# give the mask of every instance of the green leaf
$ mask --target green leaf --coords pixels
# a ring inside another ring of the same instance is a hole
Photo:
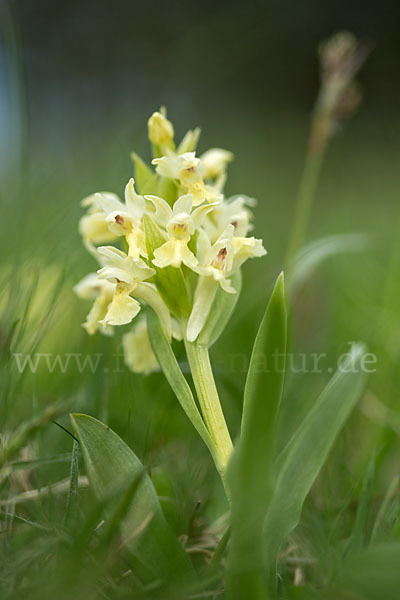
[[[274,459],[276,423],[283,387],[286,351],[287,319],[284,290],[283,272],[278,278],[255,340],[245,387],[244,404],[241,435],[231,463],[229,472],[232,495],[232,539],[229,560],[229,573],[228,586],[230,598],[239,600],[247,595],[253,599],[261,599],[268,598],[267,582],[264,576],[263,545],[262,525],[272,492],[272,468]]]
[[[353,352],[347,356],[293,436],[277,460],[275,467],[276,479],[274,485],[274,495],[268,510],[264,525],[264,533],[266,548],[266,565],[271,587],[274,589],[276,584],[276,564],[279,550],[289,534],[299,522],[304,501],[324,463],[331,448],[338,434],[344,425],[359,397],[365,384],[366,375],[360,366],[365,349],[361,343],[353,346]]]
[[[106,531],[103,535],[103,540],[107,545],[111,544],[116,535],[120,530],[125,517],[129,511],[134,500],[135,495],[139,487],[141,481],[146,472],[143,467],[143,470],[138,472],[135,476],[115,508],[109,522],[106,527]]]
[[[224,330],[237,303],[241,291],[242,281],[241,271],[240,270],[231,277],[231,283],[238,293],[232,294],[225,292],[219,285],[206,321],[199,335],[198,342],[204,344],[210,347],[216,342]]]
[[[166,580],[179,580],[191,574],[192,568],[189,559],[173,533],[163,514],[159,501],[149,476],[145,473],[133,498],[131,506],[125,517],[121,532],[125,546],[145,564],[153,570],[154,577]],[[79,440],[90,485],[98,501],[111,503],[112,498],[116,504],[142,472],[144,467],[134,453],[117,434],[104,424],[90,416],[81,414],[72,414],[71,421],[75,432]]]
[[[299,250],[289,266],[288,275],[288,287],[291,291],[296,288],[304,284],[307,279],[310,278],[323,261],[332,256],[343,253],[356,252],[361,252],[366,250],[370,242],[369,236],[365,234],[355,233],[349,234],[340,234],[328,236],[311,242]]]
[[[161,296],[171,312],[173,314],[179,318],[189,316],[191,309],[191,305],[184,277],[181,269],[170,266],[161,269],[152,264],[156,272],[154,278],[154,282]],[[147,250],[150,264],[154,257],[154,250],[164,244],[166,240],[157,225],[151,217],[146,214],[143,218],[145,233]]]
[[[189,385],[184,376],[181,370],[174,354],[171,346],[163,331],[158,317],[152,310],[148,310],[147,321],[149,336],[153,351],[165,375],[181,406],[197,431],[213,455],[214,448],[212,441],[198,409]]]

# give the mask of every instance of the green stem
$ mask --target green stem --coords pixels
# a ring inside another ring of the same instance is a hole
[[[314,151],[310,148],[307,154],[306,161],[301,179],[291,234],[290,235],[286,258],[286,264],[288,264],[303,243],[306,233],[315,196],[317,186],[320,175],[322,163],[324,155],[324,150]]]
[[[190,368],[197,394],[203,418],[212,440],[215,448],[214,457],[215,462],[222,479],[229,500],[229,491],[226,478],[226,470],[233,448],[231,439],[222,410],[210,362],[208,350],[207,346],[198,342],[190,342],[185,339],[185,346]]]

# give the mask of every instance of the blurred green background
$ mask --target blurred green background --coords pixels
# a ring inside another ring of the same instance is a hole
[[[245,266],[243,292],[233,319],[212,352],[221,397],[233,435],[238,434],[244,373],[232,367],[232,352],[249,356],[257,327],[277,273],[281,270],[304,160],[311,111],[318,89],[317,45],[337,30],[348,29],[375,46],[359,77],[365,95],[359,112],[337,135],[328,149],[308,234],[308,240],[335,233],[370,232],[371,244],[364,253],[340,255],[327,261],[292,300],[292,347],[299,352],[326,352],[331,366],[352,340],[364,340],[379,359],[367,391],[335,449],[309,501],[311,522],[314,507],[329,516],[357,487],[375,447],[378,459],[375,487],[378,498],[398,471],[400,419],[399,397],[400,313],[399,101],[400,5],[397,1],[317,2],[180,2],[79,0],[17,0],[1,3],[0,108],[1,204],[0,343],[8,357],[10,332],[19,318],[10,354],[37,351],[47,353],[101,353],[104,366],[95,373],[41,369],[19,377],[12,357],[2,363],[1,430],[5,432],[60,397],[71,411],[87,412],[109,423],[158,474],[162,495],[190,508],[200,497],[206,514],[217,516],[223,493],[205,451],[160,373],[144,378],[128,372],[112,372],[119,339],[89,338],[80,326],[89,307],[73,295],[72,286],[95,265],[83,247],[77,230],[81,197],[103,189],[121,194],[132,171],[130,152],[134,150],[150,161],[146,123],[150,114],[164,104],[180,139],[188,128],[201,125],[200,153],[213,145],[233,151],[226,190],[227,195],[243,192],[258,199],[255,215],[255,234],[263,239],[269,256]],[[290,376],[286,386],[281,429],[282,445],[330,376],[326,373]],[[56,426],[50,426],[33,441],[35,455],[70,451],[71,439]],[[45,485],[68,475],[68,463],[36,470],[34,485]],[[67,415],[59,421],[68,426]]]

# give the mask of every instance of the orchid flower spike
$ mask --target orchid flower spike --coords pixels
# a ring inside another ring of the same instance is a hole
[[[231,303],[227,298],[237,296],[241,268],[248,258],[263,256],[266,252],[261,240],[249,236],[252,227],[254,201],[245,196],[224,197],[223,191],[228,165],[233,159],[233,153],[219,148],[212,148],[197,156],[196,150],[200,134],[200,128],[191,129],[175,146],[173,125],[167,118],[164,108],[150,116],[148,130],[154,158],[151,167],[133,153],[136,183],[132,177],[124,188],[124,202],[113,192],[99,192],[86,197],[82,202],[87,213],[80,219],[79,228],[85,245],[100,266],[98,273],[91,273],[74,287],[79,297],[95,301],[83,325],[91,335],[98,331],[104,334],[112,333],[115,327],[123,327],[133,321],[144,306],[150,307],[158,317],[167,340],[174,338],[194,343],[205,326],[210,314],[213,321],[224,302]],[[147,373],[156,368],[157,362],[152,353],[145,318],[123,337],[127,364],[133,370]]]

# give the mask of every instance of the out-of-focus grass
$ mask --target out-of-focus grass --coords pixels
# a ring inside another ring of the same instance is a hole
[[[208,455],[160,373],[145,378],[128,372],[118,354],[119,338],[88,337],[80,325],[89,307],[76,299],[71,288],[87,271],[97,267],[82,246],[77,230],[80,198],[93,191],[106,189],[122,194],[121,184],[132,175],[129,151],[145,149],[145,131],[130,124],[128,114],[86,138],[63,144],[63,133],[35,142],[25,171],[12,179],[9,172],[1,189],[3,204],[0,283],[1,419],[2,443],[6,443],[22,423],[61,400],[66,411],[56,421],[68,428],[67,411],[90,413],[112,426],[150,468],[167,516],[178,534],[189,537],[189,545],[214,547],[220,530],[215,522],[224,509],[223,493]],[[367,252],[329,259],[292,301],[293,351],[328,354],[323,373],[292,374],[286,384],[280,431],[282,445],[329,377],[328,369],[353,340],[363,339],[377,358],[376,372],[370,376],[368,391],[336,445],[311,494],[289,552],[304,561],[303,575],[317,586],[326,570],[334,569],[330,558],[351,534],[366,469],[375,450],[376,458],[366,526],[369,530],[385,493],[398,471],[400,420],[398,401],[400,344],[399,273],[400,264],[398,182],[390,125],[361,116],[332,143],[317,194],[309,238],[340,232],[363,231],[373,233]],[[211,351],[221,398],[233,436],[238,433],[244,379],[252,344],[271,286],[282,264],[306,138],[307,120],[300,115],[268,110],[237,120],[237,114],[227,115],[223,122],[207,114],[198,116],[205,132],[199,149],[218,144],[235,152],[236,160],[230,167],[227,193],[244,192],[259,199],[254,226],[257,237],[262,237],[270,255],[245,267],[243,292],[230,325]],[[97,573],[95,568],[77,576],[74,589],[62,574],[62,560],[73,572],[81,555],[77,549],[75,563],[63,524],[67,494],[54,491],[22,503],[4,502],[30,489],[44,488],[69,477],[69,462],[61,456],[46,463],[5,474],[1,484],[0,586],[2,598],[44,598],[73,593],[77,598],[96,597],[92,589],[102,590],[103,597],[129,597],[131,583]],[[51,374],[43,362],[36,373],[19,374],[14,354],[33,352],[60,354],[102,355],[95,373],[86,368],[81,374],[72,361],[64,373],[56,366]],[[33,431],[15,461],[62,455],[71,451],[72,438],[52,422]],[[80,513],[88,520],[93,501],[84,489],[80,493]],[[54,569],[54,582],[44,577],[46,565]]]

